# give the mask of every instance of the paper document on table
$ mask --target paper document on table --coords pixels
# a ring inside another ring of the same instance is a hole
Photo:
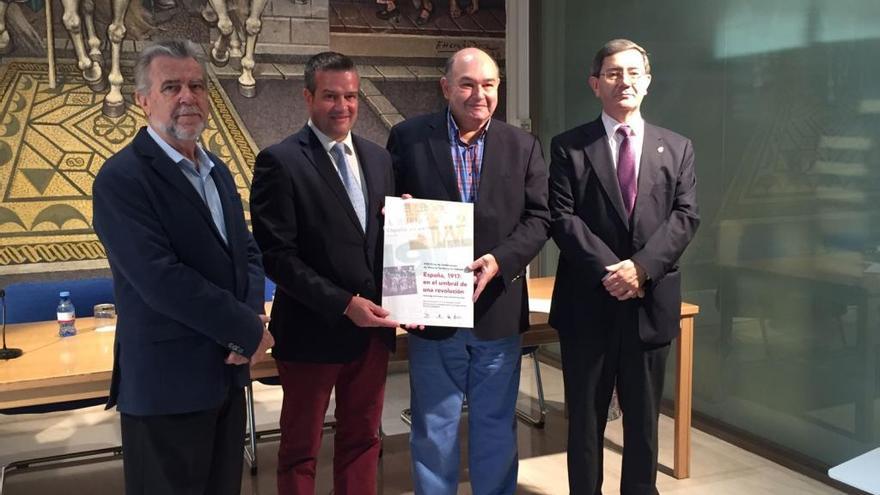
[[[474,275],[465,269],[473,260],[473,204],[469,203],[385,197],[385,226],[382,307],[391,312],[389,318],[401,323],[466,328],[473,328],[473,293]]]

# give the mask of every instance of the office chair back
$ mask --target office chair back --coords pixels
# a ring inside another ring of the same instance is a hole
[[[69,291],[71,295],[71,300],[75,307],[77,317],[84,317],[93,316],[93,306],[100,303],[114,303],[112,279],[108,278],[91,278],[86,279],[38,282],[26,282],[9,285],[6,289],[7,315],[7,323],[18,323],[55,320],[60,291]]]
[[[100,303],[114,303],[112,281],[109,277],[74,280],[18,283],[7,286],[6,291],[7,323],[20,323],[52,320],[56,319],[56,310],[59,299],[59,291],[69,291],[78,317],[93,316],[93,306]],[[93,406],[106,403],[107,397],[79,400],[37,406],[29,406],[0,410],[0,414],[30,414],[63,411]]]

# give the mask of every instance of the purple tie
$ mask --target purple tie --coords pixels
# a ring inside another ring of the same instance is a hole
[[[624,204],[628,217],[632,215],[633,209],[637,194],[636,165],[636,159],[635,152],[631,137],[633,133],[630,127],[626,125],[622,125],[617,128],[617,133],[621,135],[622,140],[619,149],[617,171],[618,180]]]

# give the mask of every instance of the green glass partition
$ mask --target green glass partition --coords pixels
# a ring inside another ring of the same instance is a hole
[[[540,37],[533,55],[536,125],[546,149],[552,135],[597,117],[601,109],[586,84],[593,53],[608,39],[626,37],[643,45],[651,55],[653,80],[642,110],[645,119],[690,137],[694,141],[702,226],[682,261],[685,299],[702,307],[696,322],[694,385],[694,411],[751,434],[820,466],[834,465],[880,445],[880,213],[880,2],[873,0],[684,0],[669,2],[574,0],[538,2]],[[552,275],[559,254],[549,246],[541,257],[541,271]]]

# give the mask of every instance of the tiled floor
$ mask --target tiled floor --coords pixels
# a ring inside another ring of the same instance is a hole
[[[834,494],[840,492],[699,431],[693,431],[693,453],[690,480],[676,480],[671,477],[673,421],[664,415],[661,419],[661,472],[657,478],[661,493],[730,495],[741,494],[805,495]],[[72,450],[118,445],[119,438],[117,415],[97,407],[76,412],[12,417],[0,415],[0,463]],[[567,494],[565,452],[565,421],[562,415],[562,388],[560,371],[542,364],[545,389],[550,409],[546,430],[538,430],[519,424],[519,494]],[[15,473],[7,477],[3,493],[7,495],[90,494],[113,494],[122,492],[121,461],[116,461]],[[399,412],[408,405],[408,381],[405,373],[392,373],[389,378],[383,424],[385,434],[384,455],[380,466],[381,494],[391,495],[412,493],[409,467],[408,428],[399,418]],[[275,494],[274,473],[277,442],[269,439],[259,445],[259,473],[253,478],[245,471],[242,489],[244,495]],[[620,471],[621,421],[609,423],[607,434],[605,478],[605,494],[617,493]],[[274,428],[279,413],[281,392],[279,387],[268,387],[257,385],[257,421],[260,428]],[[328,494],[331,489],[332,432],[325,435],[318,473],[318,494]],[[529,360],[524,360],[520,407],[531,407],[534,392],[533,372]],[[463,470],[459,494],[470,494],[467,471]]]

